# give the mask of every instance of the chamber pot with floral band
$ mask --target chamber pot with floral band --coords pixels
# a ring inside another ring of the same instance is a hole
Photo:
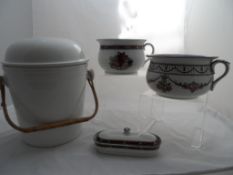
[[[206,93],[210,90],[214,90],[215,85],[223,78],[226,76],[229,71],[229,62],[223,60],[217,59],[217,57],[204,56],[198,55],[172,54],[159,54],[155,55],[147,55],[150,59],[150,63],[147,72],[146,79],[148,84],[150,88],[154,90],[158,95],[171,98],[180,99],[188,99],[195,98]],[[215,67],[217,64],[221,64],[224,66],[224,70],[219,76],[215,75]]]
[[[146,61],[144,51],[145,47],[150,46],[151,48],[151,54],[155,53],[154,52],[154,47],[153,45],[149,43],[144,43],[147,41],[144,39],[98,39],[97,41],[99,42],[100,46],[98,56],[98,61],[100,65],[104,70],[106,73],[115,74],[132,74],[137,73],[137,72],[145,63],[148,59]]]
[[[75,139],[81,133],[79,123],[85,122],[91,119],[96,115],[98,108],[98,102],[93,82],[93,72],[87,70],[88,59],[86,59],[80,47],[73,41],[65,39],[51,38],[30,38],[14,43],[7,48],[5,59],[2,63],[4,75],[0,77],[0,81],[2,104],[3,112],[6,119],[10,126],[22,133],[22,138],[27,144],[40,147],[48,147],[60,145]],[[90,107],[94,112],[88,116],[83,117],[83,110],[86,81],[88,81],[93,93],[95,104]],[[11,118],[7,110],[5,92],[5,87],[8,87],[12,98],[15,109],[18,122]]]

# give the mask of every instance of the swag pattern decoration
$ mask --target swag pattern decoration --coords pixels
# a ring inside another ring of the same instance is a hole
[[[193,81],[189,82],[181,82],[170,77],[175,76],[208,76],[213,74],[213,72],[208,64],[207,65],[179,64],[171,64],[163,63],[151,62],[150,66],[148,71],[151,72],[155,73],[159,75],[157,78],[151,79],[147,82],[151,83],[155,83],[156,88],[160,90],[165,93],[168,92],[172,91],[175,85],[176,86],[188,90],[192,93],[193,93],[207,86],[211,83],[213,78],[210,78],[207,82],[205,81],[204,83],[200,82]]]
[[[164,75],[158,76],[158,77],[154,79],[151,79],[147,82],[150,83],[155,83],[156,87],[163,92],[167,92],[172,91],[173,87],[172,83],[173,84],[182,88],[188,90],[192,93],[203,88],[207,86],[212,82],[212,78],[210,78],[208,82],[204,83],[200,83],[193,81],[188,83],[186,82],[179,82],[175,80],[174,80],[167,75],[166,74],[162,74]]]
[[[198,65],[180,64],[173,64],[159,63],[151,62],[149,69],[150,72],[159,73],[167,73],[175,75],[199,75],[203,76],[204,75],[212,75],[213,73],[213,72],[210,68],[209,64],[205,65]]]

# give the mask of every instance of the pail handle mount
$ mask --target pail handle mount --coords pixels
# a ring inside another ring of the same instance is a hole
[[[88,121],[95,117],[95,116],[97,113],[99,107],[98,98],[95,89],[93,80],[94,78],[94,74],[93,70],[88,70],[87,73],[87,80],[91,88],[93,95],[95,103],[95,107],[94,111],[91,116],[76,118],[68,119],[54,122],[42,124],[37,126],[29,127],[26,128],[22,127],[19,126],[12,121],[8,113],[7,107],[6,103],[5,90],[4,80],[2,76],[0,76],[0,88],[2,101],[1,105],[3,110],[3,114],[4,114],[6,120],[10,126],[19,131],[25,133],[30,133],[34,132],[47,130],[55,128],[60,128],[62,127],[80,123]]]

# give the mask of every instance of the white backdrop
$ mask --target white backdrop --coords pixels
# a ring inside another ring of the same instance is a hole
[[[9,44],[15,41],[26,37],[37,36],[44,36],[65,37],[75,40],[80,44],[88,58],[90,58],[89,67],[94,68],[97,74],[103,77],[103,72],[99,66],[97,60],[98,45],[96,38],[135,37],[146,38],[156,46],[156,53],[170,52],[215,55],[232,62],[233,58],[233,51],[232,47],[233,43],[233,2],[230,0],[178,0],[174,1],[148,0],[144,1],[136,0],[121,0],[117,1],[101,0],[52,0],[48,1],[44,0],[21,0],[20,3],[16,0],[2,0],[0,3],[0,22],[1,26],[0,35],[0,56],[2,61],[4,57],[5,50]],[[233,112],[232,106],[233,96],[231,91],[233,84],[231,80],[233,77],[232,70],[229,75],[220,82],[216,87],[214,93],[210,93],[210,104],[231,118]],[[140,93],[140,92],[147,88],[143,77],[132,78],[134,86],[139,89],[134,91]],[[107,83],[104,79],[99,78],[102,84]],[[221,66],[218,67],[217,74],[222,70]]]
[[[86,57],[91,59],[90,64],[97,72],[102,71],[98,65],[97,60],[98,44],[95,39],[102,38],[145,38],[156,46],[156,52],[183,52],[184,21],[185,1],[181,0],[170,1],[168,0],[148,0],[144,1],[138,0],[116,0],[112,1],[106,0],[49,0],[51,1],[43,0],[33,0],[33,29],[34,36],[43,36],[66,37],[77,41],[85,51]]]
[[[33,30],[34,36],[46,36],[65,37],[73,39],[79,42],[85,53],[87,58],[90,58],[89,67],[94,68],[101,86],[110,86],[97,62],[98,45],[96,38],[145,38],[156,46],[156,53],[186,53],[210,55],[216,55],[231,62],[233,59],[233,36],[232,32],[233,28],[233,4],[231,0],[177,0],[173,1],[165,0],[147,0],[143,1],[137,0],[120,0],[116,1],[102,0],[48,0],[33,0]],[[214,106],[220,111],[231,117],[233,113],[231,105],[233,101],[233,96],[231,92],[233,85],[232,80],[233,74],[231,73],[219,83],[213,93],[210,92],[210,99],[209,104]],[[132,84],[137,95],[147,88],[144,77],[134,77],[115,80],[120,82],[125,85],[123,89],[127,88],[131,89]],[[217,75],[222,71],[222,66],[217,66]],[[115,86],[112,87],[112,93],[113,95]],[[126,93],[129,97],[131,91]],[[131,96],[136,96],[132,92]]]
[[[33,36],[33,32],[32,11],[32,1],[30,0],[0,0],[0,60],[4,60],[5,51],[10,44],[18,40],[20,40],[27,37],[31,37]],[[6,103],[11,104],[8,91],[7,92],[7,95],[8,99]],[[2,67],[0,65],[0,75],[3,75]]]
[[[113,109],[104,117],[117,119],[119,108],[125,108],[134,109],[138,99],[139,95],[148,89],[143,73],[138,75],[124,76],[115,76],[105,75],[99,66],[97,60],[98,47],[97,38],[109,38],[126,37],[133,38],[135,37],[144,38],[156,45],[156,53],[188,53],[210,55],[216,55],[233,63],[233,0],[142,0],[54,0],[19,0],[0,0],[0,54],[2,61],[6,47],[12,42],[26,37],[37,36],[42,36],[63,37],[72,39],[77,41],[84,50],[86,57],[90,59],[89,67],[94,69],[96,73],[96,83],[98,94],[100,97],[100,111],[105,105]],[[219,83],[214,91],[209,93],[209,104],[232,119],[233,109],[232,107],[233,97],[231,90],[233,89],[233,74],[231,70],[229,75]],[[7,143],[3,145],[2,153],[8,154],[8,145],[14,145],[15,138],[13,134],[13,140],[6,136]],[[221,129],[214,132],[213,137],[217,135],[223,139],[226,134]],[[21,167],[21,163],[18,159],[11,158]],[[10,150],[21,151],[22,149],[16,149],[10,146]],[[218,148],[222,148],[222,142],[216,141],[219,142]],[[223,68],[220,66],[217,70],[218,74]],[[21,156],[27,158],[24,151]],[[5,125],[0,129],[4,129],[9,126]],[[115,125],[114,120],[109,124]],[[12,168],[8,161],[9,170]],[[127,106],[124,104],[131,101]],[[228,141],[232,140],[230,135]],[[115,108],[117,112],[112,112]]]
[[[150,42],[154,44],[157,53],[166,52],[183,52],[184,34],[184,24],[185,0],[179,0],[172,1],[166,0],[148,0],[144,1],[138,0],[116,0],[112,1],[106,0],[49,0],[33,0],[33,30],[34,36],[43,36],[64,37],[76,40],[84,50],[86,57],[90,59],[89,68],[94,68],[96,75],[96,84],[100,99],[101,107],[109,101],[114,100],[118,102],[124,101],[130,99],[135,102],[130,105],[136,105],[140,94],[148,89],[145,79],[146,66],[141,70],[139,75],[121,76],[105,76],[103,71],[100,67],[97,60],[99,45],[96,40],[99,38],[146,38]],[[150,52],[149,48],[146,52]]]
[[[192,0],[188,1],[187,8],[187,14],[185,42],[185,51],[188,53],[195,53],[213,56],[219,56],[219,59],[224,59],[230,62],[232,68],[233,58],[233,0]],[[230,69],[230,73],[217,85],[213,92],[210,92],[209,104],[215,107],[216,109],[225,114],[229,117],[233,117],[233,110],[232,106],[233,102],[233,95],[232,91],[233,87],[233,73]],[[223,66],[216,66],[216,74],[217,76],[221,73]]]

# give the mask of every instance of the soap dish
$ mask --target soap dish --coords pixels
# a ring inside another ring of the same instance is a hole
[[[124,130],[123,131],[115,130],[103,130],[98,132],[94,137],[95,146],[97,150],[98,151],[102,153],[118,155],[135,156],[141,156],[143,157],[154,156],[159,148],[161,144],[161,140],[160,137],[154,134],[147,132],[149,133],[138,134],[140,133],[132,132],[131,133],[130,128],[124,128]]]

